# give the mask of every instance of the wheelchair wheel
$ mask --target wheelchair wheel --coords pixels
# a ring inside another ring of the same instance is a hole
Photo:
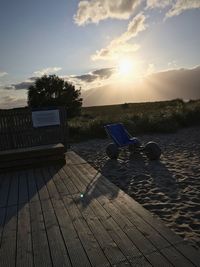
[[[161,154],[161,150],[158,144],[154,142],[150,141],[152,142],[149,142],[145,145],[144,150],[145,153],[147,157],[151,160],[158,160],[160,158]]]
[[[119,155],[119,148],[113,143],[112,143],[108,145],[106,149],[106,152],[107,156],[111,159],[117,159]]]

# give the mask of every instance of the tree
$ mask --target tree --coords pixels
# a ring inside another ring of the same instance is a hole
[[[82,103],[82,98],[80,97],[81,91],[76,89],[74,85],[68,82],[67,82],[55,75],[45,75],[36,79],[35,83],[28,88],[28,106],[35,108],[49,106],[67,106],[68,116],[73,117],[80,114]]]

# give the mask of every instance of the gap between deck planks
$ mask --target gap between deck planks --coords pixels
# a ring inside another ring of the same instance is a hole
[[[139,204],[100,174],[74,152],[66,152],[66,166],[53,166],[9,173],[0,175],[0,266],[103,266],[200,266],[200,260],[198,252],[187,244],[170,230],[159,220],[155,218]]]

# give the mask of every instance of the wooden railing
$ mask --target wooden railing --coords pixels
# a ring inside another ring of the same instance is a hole
[[[68,143],[68,135],[67,116],[65,107],[58,107],[60,115],[60,126],[51,126],[39,128],[33,128],[31,109],[27,108],[22,108],[7,110],[0,110],[0,151],[6,150],[44,145],[59,143],[62,143],[67,149]]]

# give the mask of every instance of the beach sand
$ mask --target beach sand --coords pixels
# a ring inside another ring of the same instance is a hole
[[[163,152],[160,161],[150,161],[142,154],[132,155],[126,150],[121,151],[120,156],[118,160],[111,160],[106,156],[105,149],[110,140],[97,139],[72,145],[71,148],[105,176],[150,211],[160,217],[166,225],[198,249],[200,248],[200,127],[185,128],[173,134],[155,134],[138,136],[143,144],[151,140],[158,142]]]

